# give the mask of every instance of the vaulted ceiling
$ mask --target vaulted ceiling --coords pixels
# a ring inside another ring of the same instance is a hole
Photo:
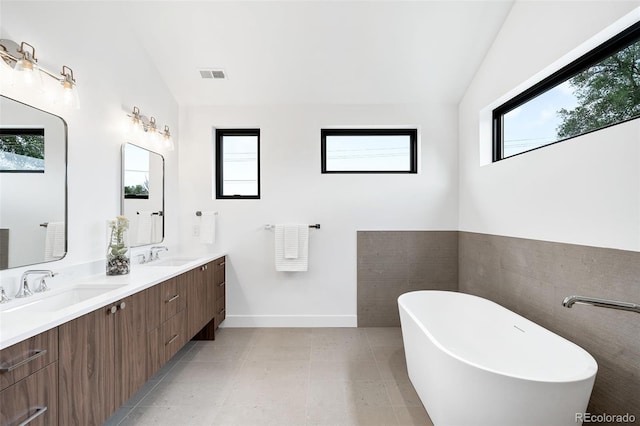
[[[307,104],[368,104],[430,102],[457,103],[468,85],[510,10],[513,0],[437,1],[333,1],[199,1],[129,2],[123,11],[145,50],[157,68],[180,105]],[[201,79],[200,69],[223,69],[227,79]]]

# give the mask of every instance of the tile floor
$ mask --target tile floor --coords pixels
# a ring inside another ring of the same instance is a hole
[[[122,425],[284,425],[432,425],[407,375],[400,328],[337,328],[249,329],[227,328],[218,330],[215,341],[190,342],[137,393],[106,422],[107,426]]]

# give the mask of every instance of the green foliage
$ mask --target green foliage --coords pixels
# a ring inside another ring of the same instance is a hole
[[[125,196],[129,195],[132,196],[148,196],[149,194],[148,189],[143,185],[136,185],[132,186],[125,186],[124,188]]]
[[[611,125],[640,115],[640,40],[570,79],[570,83],[574,90],[574,94],[578,101],[578,106],[574,110],[561,109],[558,113],[563,121],[557,129],[558,139],[563,139]]]
[[[0,134],[0,151],[17,154],[39,159],[44,159],[44,137],[41,135]]]

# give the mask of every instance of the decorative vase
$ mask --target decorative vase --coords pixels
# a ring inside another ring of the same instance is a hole
[[[128,235],[129,223],[128,219],[123,216],[117,216],[115,220],[107,222],[108,231],[107,240],[108,244],[106,258],[106,275],[122,275],[130,273],[130,251]]]

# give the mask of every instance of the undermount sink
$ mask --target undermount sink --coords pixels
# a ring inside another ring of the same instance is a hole
[[[87,284],[76,286],[60,292],[52,293],[43,293],[41,297],[35,300],[28,300],[31,298],[19,299],[15,299],[26,302],[17,306],[2,310],[3,314],[23,312],[53,312],[65,309],[75,304],[86,301],[122,287],[121,285],[94,285]],[[41,294],[37,294],[37,296],[30,296],[35,298]]]
[[[149,262],[146,266],[181,266],[194,261],[198,258],[169,258],[167,259],[162,259],[155,261]]]

